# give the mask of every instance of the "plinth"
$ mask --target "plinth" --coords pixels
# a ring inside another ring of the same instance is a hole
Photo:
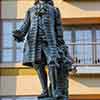
[[[66,97],[62,98],[55,98],[51,97],[48,97],[44,98],[37,98],[37,100],[68,100]]]
[[[36,100],[58,100],[52,97],[47,97],[45,98],[39,98]]]

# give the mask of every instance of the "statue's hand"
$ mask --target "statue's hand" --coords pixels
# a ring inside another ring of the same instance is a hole
[[[25,40],[21,40],[14,37],[14,41],[19,42],[23,42]]]
[[[24,37],[22,37],[22,35],[20,31],[19,30],[16,30],[12,31],[13,35],[15,41],[19,42],[23,42],[24,41]]]
[[[75,73],[77,72],[77,66],[73,65],[75,66],[72,66],[71,70],[70,68],[70,72],[74,74]]]

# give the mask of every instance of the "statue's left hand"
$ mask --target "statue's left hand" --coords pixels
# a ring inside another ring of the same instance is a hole
[[[77,72],[77,66],[73,65],[70,71],[70,72],[74,73],[73,74]]]

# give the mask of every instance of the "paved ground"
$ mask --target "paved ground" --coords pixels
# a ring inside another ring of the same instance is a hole
[[[0,97],[0,100],[56,100],[52,98],[37,99],[37,97],[33,97],[35,96],[31,97]],[[63,100],[65,100],[67,99],[63,99]],[[58,99],[61,100],[62,100],[62,99]]]
[[[8,97],[0,97],[0,100],[39,100],[35,97],[10,97],[12,98]]]

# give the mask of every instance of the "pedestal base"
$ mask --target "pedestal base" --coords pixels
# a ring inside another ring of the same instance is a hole
[[[64,97],[66,98],[55,98],[51,97],[47,97],[45,98],[39,98],[36,100],[68,100],[68,98]]]
[[[39,98],[36,100],[58,100],[52,97],[47,97],[45,98]]]

